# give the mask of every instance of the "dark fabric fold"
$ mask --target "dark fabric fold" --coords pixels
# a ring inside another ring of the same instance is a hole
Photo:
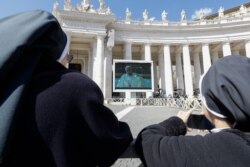
[[[47,12],[41,11],[33,11],[31,12],[26,12],[7,17],[0,20],[0,52],[0,84],[1,82],[0,91],[0,153],[1,161],[3,161],[3,155],[6,155],[8,150],[8,145],[7,140],[9,141],[14,123],[16,114],[22,104],[22,97],[27,84],[32,76],[34,70],[40,58],[46,56],[55,58],[54,60],[58,59],[63,51],[67,41],[67,38],[54,16]]]

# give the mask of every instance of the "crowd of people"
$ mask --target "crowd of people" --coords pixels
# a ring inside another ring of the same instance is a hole
[[[130,129],[127,123],[119,121],[110,109],[104,106],[102,93],[98,86],[89,78],[83,74],[67,69],[63,65],[67,57],[67,52],[69,45],[69,40],[56,19],[52,14],[44,11],[30,11],[0,19],[0,78],[1,82],[0,95],[0,167],[15,167],[19,166],[34,167],[54,167],[97,166],[102,167],[111,166],[126,149],[133,140]],[[173,166],[178,167],[209,167],[213,166],[242,167],[249,166],[250,162],[250,109],[249,95],[250,89],[250,59],[243,56],[231,55],[220,59],[209,68],[200,80],[200,89],[203,115],[213,124],[214,128],[206,136],[186,136],[188,120],[193,110],[179,112],[177,116],[171,117],[162,122],[145,127],[136,137],[135,148],[144,166],[155,167]]]

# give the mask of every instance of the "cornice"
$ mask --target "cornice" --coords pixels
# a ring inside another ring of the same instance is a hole
[[[231,23],[216,25],[207,25],[209,26],[201,25],[199,27],[181,26],[172,26],[160,27],[154,26],[146,27],[149,25],[138,25],[141,27],[129,25],[126,26],[130,26],[127,30],[125,26],[117,28],[116,26],[112,27],[116,30],[116,36],[115,40],[118,41],[129,40],[134,42],[132,43],[142,43],[149,42],[158,44],[169,43],[173,44],[174,43],[178,44],[187,42],[190,43],[210,43],[219,42],[227,40],[244,40],[250,37],[250,21],[244,21],[236,23]]]
[[[170,22],[169,20],[167,25],[165,22],[159,21],[151,21],[146,23],[142,21],[131,20],[129,23],[125,20],[117,20],[114,14],[108,14],[92,13],[75,11],[57,10],[56,13],[56,17],[62,22],[67,20],[81,22],[86,22],[98,24],[104,24],[108,28],[112,28],[116,30],[125,31],[156,31],[166,32],[189,31],[211,31],[221,29],[226,29],[250,26],[250,14],[244,15],[246,16],[228,18],[224,18],[212,20],[187,21],[186,24],[182,24],[182,22]]]
[[[58,17],[63,23],[63,20],[70,20],[75,21],[90,22],[106,24],[109,24],[115,21],[115,15],[113,14],[108,14],[110,15],[105,14],[93,13],[87,13],[76,11],[71,11],[59,10],[58,12],[57,10],[56,17]]]
[[[55,14],[64,30],[70,33],[72,33],[70,32],[84,34],[101,35],[106,36],[106,26],[109,24],[113,24],[111,23],[115,20],[115,16],[113,14],[109,14],[91,13],[75,11],[58,10]]]
[[[161,24],[158,22],[158,24],[128,24],[120,22],[115,22],[108,26],[116,30],[124,31],[128,31],[147,32],[178,32],[183,31],[181,32],[200,31],[198,32],[207,31],[211,31],[225,29],[233,29],[241,27],[250,27],[250,20],[245,20],[247,21],[230,22],[226,23],[208,24],[196,24],[198,25],[193,24],[189,25],[172,24],[167,25]]]
[[[115,41],[120,42],[129,41],[133,43],[140,43],[138,44],[146,43],[159,44],[161,45],[165,43],[173,44],[194,43],[211,43],[222,42],[227,40],[231,41],[238,40],[243,40],[250,39],[250,14],[245,17],[240,18],[238,17],[234,18],[230,18],[230,20],[215,20],[209,21],[205,20],[201,21],[187,21],[187,24],[184,25],[179,22],[168,22],[168,24],[158,21],[149,22],[149,24],[144,24],[144,21],[131,21],[129,24],[124,21],[120,20],[115,20],[115,16],[112,14],[103,14],[72,11],[58,10],[56,13],[56,17],[59,19],[61,24],[64,29],[70,32],[78,33],[83,34],[106,35],[106,29],[115,29]]]
[[[141,44],[150,42],[151,43],[155,45],[162,45],[166,44],[166,43],[170,45],[189,44],[195,44],[206,43],[210,44],[215,43],[220,43],[226,41],[240,41],[244,40],[249,39],[250,35],[250,31],[248,34],[242,35],[232,35],[230,36],[226,35],[210,36],[206,36],[194,37],[191,35],[188,37],[172,37],[164,36],[160,38],[158,37],[151,36],[149,40],[148,36],[143,37],[133,36],[122,36],[120,35],[116,37],[116,41],[121,41],[128,40],[128,39],[134,43],[136,43]]]

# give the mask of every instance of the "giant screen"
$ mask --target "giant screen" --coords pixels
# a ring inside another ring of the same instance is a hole
[[[152,61],[144,61],[136,60],[138,61],[132,60],[114,60],[113,79],[113,91],[116,92],[134,91],[135,92],[151,91],[154,89],[153,86],[153,70]]]

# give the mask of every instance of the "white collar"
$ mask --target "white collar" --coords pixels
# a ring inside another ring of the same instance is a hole
[[[217,133],[221,131],[226,129],[230,129],[230,127],[225,127],[223,128],[215,128],[211,130],[210,129],[211,133]]]
[[[57,61],[60,62],[64,59],[67,54],[69,50],[70,43],[70,39],[69,35],[65,33],[66,35],[67,41],[63,51],[61,54],[61,55]]]

